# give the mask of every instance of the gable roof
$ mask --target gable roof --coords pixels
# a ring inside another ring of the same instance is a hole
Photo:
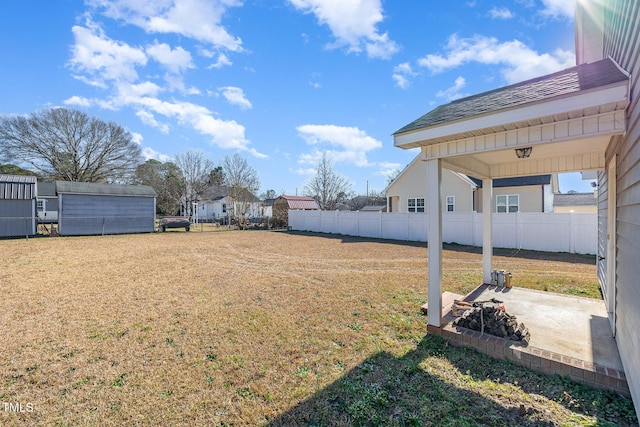
[[[26,200],[35,198],[37,178],[35,176],[17,175],[12,175],[2,174],[0,177],[0,199],[5,200]]]
[[[156,194],[152,187],[145,185],[125,185],[98,183],[61,181],[56,181],[56,191],[58,194],[62,193],[96,195],[109,195],[132,196],[155,197]]]
[[[597,205],[597,199],[594,195],[594,193],[569,193],[567,194],[555,194],[553,200],[553,205],[558,207],[563,206],[593,206]]]
[[[287,204],[290,209],[313,210],[318,210],[319,206],[316,201],[316,200],[311,197],[307,196],[290,196],[282,195],[277,198],[274,204],[279,200],[284,200]]]
[[[564,70],[479,94],[456,100],[438,107],[398,130],[395,135],[445,123],[508,109],[514,107],[536,103],[624,81],[628,81],[628,76],[620,70],[612,60],[608,58],[589,64],[583,64]]]
[[[534,176],[525,176],[506,178],[500,178],[492,180],[492,188],[511,187],[525,186],[536,185],[547,185],[551,184],[551,175],[536,175]],[[479,187],[477,188],[482,188],[482,180],[477,179],[471,177],[470,179]]]
[[[37,196],[40,197],[56,197],[56,183],[54,182],[38,182],[37,187]]]

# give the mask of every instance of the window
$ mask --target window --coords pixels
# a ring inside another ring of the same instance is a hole
[[[419,213],[424,213],[425,211],[425,199],[423,198],[409,198],[408,201],[408,212]]]
[[[227,204],[222,204],[222,213],[226,213],[227,211]]]
[[[447,196],[446,199],[446,211],[449,212],[454,212],[455,210],[455,196]]]
[[[501,213],[506,213],[506,212],[510,213],[519,211],[519,195],[500,195],[496,196],[496,212]]]
[[[37,211],[41,212],[44,211],[44,200],[37,200]]]

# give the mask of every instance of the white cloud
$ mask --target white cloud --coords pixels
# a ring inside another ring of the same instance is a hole
[[[83,97],[75,96],[73,96],[63,101],[64,105],[73,105],[81,107],[90,107],[92,104],[91,100],[87,98]]]
[[[219,69],[225,66],[230,66],[233,64],[232,62],[225,54],[221,53],[218,57],[217,61],[209,66],[208,68],[211,69],[216,68],[214,69]]]
[[[194,66],[191,54],[181,46],[175,47],[156,41],[148,43],[145,48],[130,45],[125,42],[112,39],[87,14],[85,25],[71,28],[75,39],[69,65],[78,80],[109,91],[109,95],[102,98],[88,98],[76,96],[66,99],[68,104],[83,106],[93,105],[101,108],[114,110],[132,108],[142,123],[168,133],[175,124],[191,129],[203,135],[213,144],[221,148],[244,151],[258,157],[267,157],[250,146],[250,142],[245,138],[245,127],[233,120],[224,120],[206,107],[174,98],[166,101],[160,97],[166,92],[178,90],[185,95],[201,94],[198,88],[186,85],[183,79],[183,73]],[[224,29],[216,25],[227,7],[239,5],[236,0],[183,0],[179,2],[172,0],[87,0],[96,7],[103,8],[105,14],[122,21],[140,26],[150,32],[173,32],[178,35],[196,38],[199,42],[210,42],[215,49],[241,50],[240,41],[223,37]],[[246,108],[251,105],[241,92],[231,90],[224,93],[225,98]],[[152,80],[161,78],[153,67],[159,64],[166,69],[162,86]],[[220,53],[219,64],[231,64],[226,56]],[[139,76],[143,73],[149,80],[142,82]]]
[[[138,110],[135,115],[141,120],[143,124],[153,127],[157,129],[161,132],[167,134],[170,130],[169,126],[165,123],[161,123],[157,121],[153,114],[145,110]]]
[[[222,25],[222,18],[229,7],[242,6],[241,1],[237,0],[86,0],[90,5],[97,9],[101,9],[105,16],[137,26],[143,29],[148,33],[175,33],[201,42],[210,44],[214,47],[231,51],[242,51],[242,42],[240,38],[230,35]]]
[[[132,141],[133,142],[136,144],[141,145],[142,142],[144,138],[143,137],[140,133],[132,132],[130,132]]]
[[[149,147],[146,147],[142,149],[142,156],[146,159],[144,160],[154,159],[163,162],[167,162],[173,160],[170,156],[160,153]]]
[[[418,75],[413,70],[411,66],[407,61],[394,67],[392,78],[397,86],[403,89],[405,89],[410,86],[411,81],[410,78]]]
[[[468,96],[468,94],[463,94],[459,92],[462,88],[466,86],[466,80],[460,76],[455,79],[454,85],[444,90],[437,92],[436,96],[441,98],[445,98],[447,101],[451,101],[457,99]]]
[[[574,16],[575,9],[574,0],[541,0],[545,8],[540,12],[544,15],[559,19],[563,18],[573,20]]]
[[[252,105],[250,101],[246,98],[242,89],[238,87],[229,86],[227,87],[222,87],[217,89],[222,95],[230,104],[238,106],[244,109],[251,109]]]
[[[166,43],[158,43],[157,40],[154,44],[147,47],[146,51],[149,56],[161,64],[170,72],[174,74],[178,74],[189,68],[193,68],[194,66],[192,61],[191,54],[180,46],[174,49]]]
[[[396,173],[396,171],[402,167],[403,165],[399,163],[389,162],[379,162],[377,165],[379,169],[377,173],[375,174],[387,177],[388,177]]]
[[[489,65],[503,65],[501,72],[508,83],[514,83],[538,76],[547,74],[576,65],[574,52],[558,49],[552,53],[538,53],[517,40],[500,43],[497,39],[478,35],[470,38],[460,38],[455,34],[450,36],[443,55],[437,54],[429,54],[419,60],[418,64],[428,69],[435,74],[473,62]]]
[[[105,87],[105,80],[128,81],[135,81],[138,77],[136,67],[146,65],[147,57],[143,50],[129,45],[123,42],[112,40],[105,35],[102,29],[88,21],[88,27],[73,26],[72,30],[75,40],[72,50],[72,57],[69,64],[75,71],[88,74],[84,78],[96,86]]]
[[[489,12],[489,16],[494,19],[510,19],[514,17],[513,13],[507,8],[505,7],[500,8],[496,7],[493,7]]]
[[[313,152],[309,154],[304,154],[300,156],[298,162],[304,164],[316,164],[324,151],[331,155],[336,162],[342,162],[354,164],[359,167],[370,166],[366,154],[369,151],[383,147],[382,143],[376,139],[367,135],[366,132],[354,127],[347,127],[332,125],[303,125],[297,127],[298,134],[310,145],[317,146],[323,145],[336,148],[332,150],[321,150],[317,149]]]
[[[304,13],[311,13],[315,15],[319,23],[328,26],[337,41],[327,47],[347,47],[348,52],[366,52],[369,58],[375,58],[388,59],[399,50],[399,46],[386,33],[379,33],[377,26],[384,19],[380,0],[288,0],[293,6]]]

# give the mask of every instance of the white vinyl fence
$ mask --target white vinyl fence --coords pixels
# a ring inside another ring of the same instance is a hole
[[[493,247],[587,254],[596,254],[597,242],[597,214],[593,213],[493,213]],[[428,214],[337,211],[317,211],[289,210],[289,225],[292,230],[338,234],[363,237],[428,242]],[[466,212],[464,213],[444,213],[442,219],[443,241],[447,243],[456,243],[464,245],[482,246],[482,213]]]

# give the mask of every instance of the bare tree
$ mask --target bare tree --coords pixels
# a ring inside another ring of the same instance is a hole
[[[401,168],[397,168],[387,175],[387,182],[386,180],[387,186],[388,186],[392,184],[402,172],[402,170]]]
[[[225,183],[229,190],[234,203],[233,212],[236,219],[242,228],[246,228],[250,214],[250,205],[258,201],[255,193],[259,190],[260,184],[258,175],[256,171],[243,157],[236,153],[225,157],[223,163],[223,167]]]
[[[0,120],[0,156],[8,161],[15,160],[28,164],[45,178],[85,182],[130,182],[136,167],[142,162],[140,147],[132,141],[131,134],[114,122],[105,122],[78,110],[63,108],[54,108],[33,113],[29,116],[3,116]]]
[[[316,174],[305,186],[305,193],[315,199],[322,210],[335,210],[339,203],[345,202],[351,192],[351,184],[348,179],[339,174],[334,171],[332,161],[325,151],[318,165]]]
[[[185,212],[191,217],[195,214],[194,210],[194,204],[201,200],[202,197],[208,189],[211,173],[214,168],[213,162],[205,157],[203,153],[199,151],[185,151],[175,156],[175,163],[181,171],[184,181],[184,193],[182,198],[184,203]]]

